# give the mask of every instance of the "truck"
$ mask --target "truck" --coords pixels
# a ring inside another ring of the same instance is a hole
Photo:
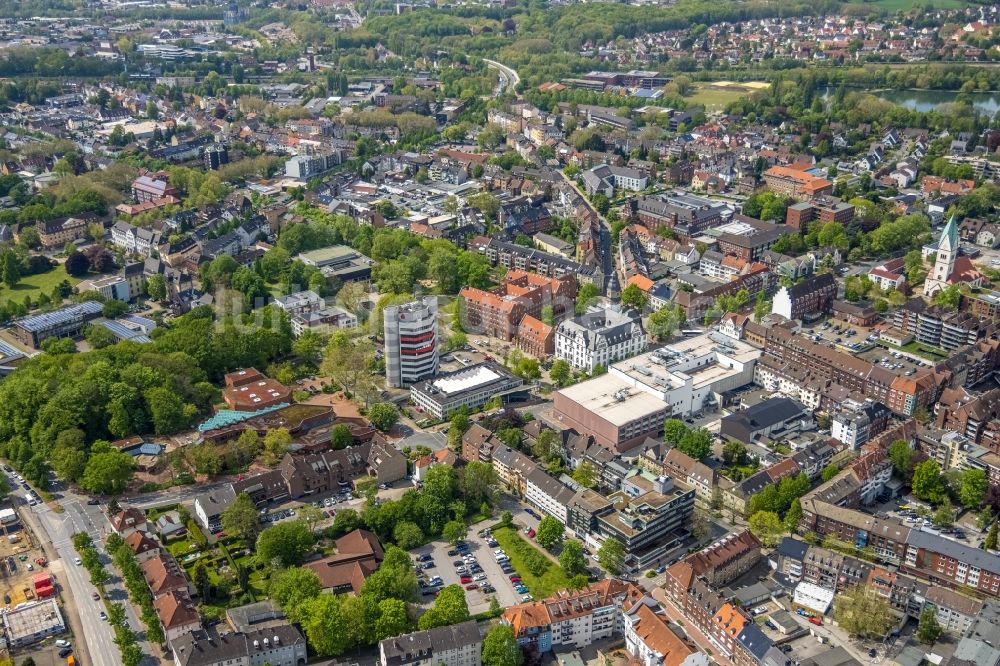
[[[75,658],[74,655],[68,655],[67,658],[67,666],[76,666]]]

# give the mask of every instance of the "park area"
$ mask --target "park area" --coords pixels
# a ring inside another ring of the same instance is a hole
[[[559,564],[538,548],[522,538],[514,527],[498,527],[493,528],[492,535],[510,559],[511,564],[535,599],[547,598],[558,591],[570,587],[570,581]]]
[[[13,289],[5,286],[0,290],[0,306],[12,301],[22,303],[27,295],[33,302],[37,303],[41,294],[51,295],[55,287],[64,280],[68,281],[71,286],[76,286],[81,280],[68,274],[60,265],[44,273],[22,276]]]

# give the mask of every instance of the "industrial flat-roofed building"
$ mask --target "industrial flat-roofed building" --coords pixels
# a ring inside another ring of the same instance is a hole
[[[308,266],[315,266],[328,278],[336,277],[344,281],[356,281],[369,280],[371,273],[371,268],[374,262],[368,257],[347,246],[337,245],[299,254],[297,258]]]
[[[38,348],[42,341],[50,337],[65,337],[78,335],[87,324],[102,315],[103,304],[95,301],[87,301],[82,303],[63,307],[53,311],[25,317],[14,322],[12,333],[17,340],[34,348]]]
[[[499,397],[503,400],[522,389],[523,381],[496,363],[487,362],[470,366],[454,372],[442,374],[435,378],[422,381],[411,387],[411,397],[417,405],[436,418],[443,419],[449,418],[452,413],[464,406],[471,410],[480,407],[495,397]]]
[[[581,433],[593,435],[597,443],[615,453],[621,453],[641,444],[648,437],[654,437],[660,433],[670,412],[669,407],[663,400],[633,386],[619,378],[611,376],[601,376],[561,390],[554,394],[554,418]]]
[[[683,417],[720,404],[724,393],[752,383],[757,359],[761,356],[761,351],[746,343],[713,330],[611,365],[608,374],[661,400],[669,407],[671,416]]]
[[[812,412],[800,403],[788,398],[775,397],[724,417],[720,420],[720,434],[725,437],[745,443],[751,443],[757,436],[769,436],[776,433],[784,433],[792,431],[804,424],[812,425]]]

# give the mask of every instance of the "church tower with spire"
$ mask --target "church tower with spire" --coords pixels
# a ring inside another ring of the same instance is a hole
[[[937,245],[935,262],[932,270],[925,280],[924,289],[924,296],[932,296],[939,291],[947,287],[950,283],[950,279],[955,271],[956,258],[958,258],[959,246],[957,226],[953,215],[949,220],[944,229]]]

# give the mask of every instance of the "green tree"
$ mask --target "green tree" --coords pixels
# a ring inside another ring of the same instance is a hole
[[[299,567],[294,567],[275,572],[271,575],[268,585],[268,594],[286,613],[294,621],[298,621],[299,616],[296,610],[307,600],[318,596],[322,591],[322,584],[316,573],[310,569]]]
[[[167,294],[165,277],[161,274],[154,274],[147,279],[145,287],[147,296],[151,299],[155,301],[161,302],[165,300]]]
[[[778,539],[783,532],[783,527],[780,519],[777,513],[770,511],[758,511],[749,518],[748,524],[750,531],[766,546],[772,547],[777,544]]]
[[[791,505],[783,520],[785,529],[789,532],[792,533],[796,532],[801,521],[803,514],[800,501],[796,498]]]
[[[688,432],[687,426],[680,419],[672,418],[666,421],[664,425],[664,440],[668,443],[676,446]]]
[[[566,576],[571,578],[586,571],[586,557],[583,546],[579,541],[571,540],[566,541],[559,556],[559,563]]]
[[[288,429],[283,427],[270,430],[265,434],[263,441],[264,450],[271,456],[276,459],[284,456],[292,442],[292,437]]]
[[[695,460],[699,460],[705,457],[711,451],[711,435],[708,430],[702,429],[689,430],[680,440],[676,445],[677,448]]]
[[[103,316],[109,319],[115,319],[126,313],[129,308],[128,304],[123,301],[114,299],[105,302],[102,307],[102,312]]]
[[[594,284],[587,282],[580,286],[577,295],[575,307],[576,314],[582,314],[586,312],[589,306],[597,302],[600,296],[600,292]]]
[[[986,550],[993,551],[997,550],[998,542],[998,523],[994,522],[991,526],[983,545]]]
[[[384,599],[392,598],[407,601],[415,601],[418,596],[418,587],[417,578],[407,552],[400,547],[391,546],[386,549],[383,561],[378,570],[367,579],[362,590],[362,595],[367,599],[377,603]]]
[[[192,569],[191,574],[192,582],[202,599],[206,600],[210,599],[211,586],[211,582],[208,570],[204,560],[199,560]]]
[[[396,599],[385,599],[378,604],[378,618],[375,623],[375,640],[379,641],[408,633],[412,625],[409,616],[406,602]]]
[[[896,440],[891,443],[888,453],[888,457],[892,461],[895,473],[901,478],[908,481],[912,478],[913,470],[914,451],[905,440]]]
[[[831,463],[823,469],[821,477],[824,482],[831,480],[834,477],[840,472],[840,466],[835,463]]]
[[[20,269],[19,262],[15,253],[11,250],[4,250],[0,256],[0,280],[9,288],[13,289],[18,283],[20,279]]]
[[[970,469],[963,472],[962,482],[959,494],[959,498],[963,506],[972,509],[982,507],[988,487],[988,480],[985,471],[978,469]]]
[[[588,488],[592,488],[597,484],[598,471],[594,465],[588,460],[583,460],[573,472],[572,479],[582,486]]]
[[[511,627],[506,624],[499,624],[492,627],[487,633],[483,641],[482,652],[482,662],[484,666],[521,666],[523,659],[523,654],[517,642]]]
[[[226,533],[241,539],[249,546],[255,542],[259,529],[259,519],[257,507],[247,493],[243,492],[238,495],[230,506],[223,510],[221,517],[221,524]]]
[[[467,505],[472,511],[484,503],[492,504],[497,486],[497,482],[495,470],[492,465],[478,461],[472,461],[463,468],[459,481],[460,488]]]
[[[936,526],[943,528],[952,526],[956,518],[956,513],[949,499],[946,497],[933,513],[933,521]]]
[[[946,489],[941,474],[941,470],[938,464],[932,460],[926,460],[915,467],[913,472],[912,487],[913,493],[920,499],[936,504],[942,502],[946,494]]]
[[[634,283],[627,286],[621,293],[621,303],[625,306],[641,311],[645,308],[648,298],[644,292]]]
[[[887,601],[872,589],[864,586],[859,585],[837,593],[834,602],[834,615],[839,626],[852,636],[863,638],[880,638],[884,636],[892,621],[892,611]]]
[[[114,450],[94,454],[88,460],[80,482],[81,487],[91,492],[102,494],[118,494],[123,492],[132,476],[133,468],[133,460],[131,456],[119,451]]]
[[[434,602],[434,606],[420,616],[418,623],[419,629],[425,630],[441,626],[446,626],[461,623],[471,618],[464,590],[460,585],[452,584],[441,589]]]
[[[397,423],[399,416],[398,411],[394,405],[390,403],[376,403],[369,408],[367,415],[373,426],[383,432],[389,431]]]
[[[453,520],[446,523],[442,531],[442,537],[449,543],[454,545],[461,541],[466,537],[468,530],[467,524],[460,520]]]
[[[537,529],[535,539],[542,547],[550,550],[563,539],[565,532],[565,527],[563,523],[554,517],[550,516],[544,516],[540,521]]]
[[[563,359],[556,359],[553,363],[549,373],[550,378],[557,386],[562,387],[566,385],[571,376],[572,369],[569,363]]]
[[[724,446],[722,456],[724,464],[729,467],[746,465],[748,461],[748,453],[745,445],[737,441],[733,441],[728,443]]]
[[[345,424],[337,424],[331,429],[330,440],[331,446],[336,450],[347,448],[354,444],[354,438],[349,427]]]
[[[289,521],[277,524],[262,531],[257,538],[256,551],[259,562],[268,563],[276,559],[285,567],[290,567],[299,564],[312,548],[314,541],[314,536],[306,521],[301,519],[293,521]]]
[[[922,643],[929,644],[935,643],[944,631],[937,621],[935,607],[931,605],[925,605],[920,614],[918,623],[917,636]]]
[[[624,570],[625,550],[624,546],[620,541],[613,537],[608,537],[600,546],[597,553],[598,561],[607,571],[613,575],[618,575]]]
[[[413,522],[407,521],[402,521],[397,523],[393,531],[393,537],[399,547],[405,550],[409,550],[419,546],[423,543],[425,538],[420,526]]]

